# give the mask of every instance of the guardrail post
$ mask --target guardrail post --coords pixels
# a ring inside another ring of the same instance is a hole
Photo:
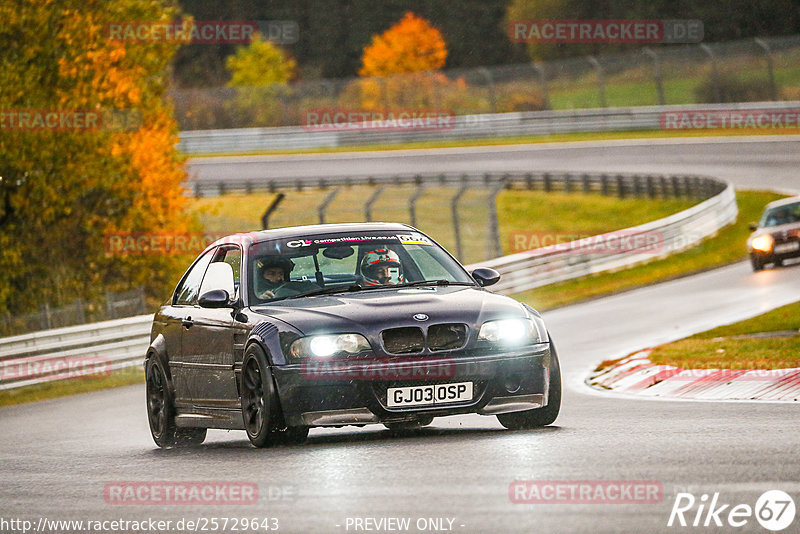
[[[269,229],[269,219],[278,206],[282,201],[285,197],[285,193],[278,193],[273,199],[262,216],[261,219],[261,223],[262,229]]]
[[[462,184],[456,194],[452,197],[450,202],[452,219],[456,246],[456,253],[459,260],[464,261],[461,240],[459,219],[458,210],[458,204],[461,198],[466,191],[468,186],[466,176],[462,176]]]
[[[317,210],[318,212],[319,223],[324,225],[325,221],[325,214],[328,207],[332,203],[339,191],[339,188],[336,188],[330,191],[322,203],[319,205]]]
[[[542,96],[543,105],[545,109],[550,109],[549,95],[547,77],[545,68],[544,64],[540,64],[534,61],[532,65],[538,74]]]
[[[417,223],[416,214],[416,204],[418,200],[422,195],[425,189],[425,185],[420,176],[416,176],[417,185],[417,189],[413,195],[409,199],[409,206],[408,206],[410,217],[411,225],[416,227]]]
[[[640,176],[636,174],[633,178],[633,189],[634,197],[638,197],[637,198],[641,196],[641,185]]]
[[[527,190],[531,190],[533,187],[533,177],[532,173],[526,173],[524,178],[525,180],[525,185]]]
[[[565,175],[564,176],[564,192],[568,194],[571,193],[572,188],[571,181],[571,175],[567,174]]]
[[[608,181],[608,177],[606,174],[602,174],[601,177],[601,194],[605,196],[609,195]]]
[[[544,192],[551,192],[552,186],[551,181],[551,177],[549,173],[544,173],[543,178],[543,186]]]
[[[770,96],[773,101],[778,100],[778,94],[776,81],[774,71],[774,65],[773,58],[770,47],[763,39],[755,38],[754,40],[757,45],[762,48],[766,56],[768,76],[770,85]]]
[[[700,48],[708,55],[711,62],[712,74],[712,84],[715,101],[719,103],[722,102],[722,98],[716,59],[715,54],[709,46],[705,44],[700,44]]]
[[[624,180],[623,175],[617,175],[616,178],[616,184],[618,197],[621,199],[624,199],[626,195]]]
[[[659,105],[665,105],[665,97],[663,85],[663,81],[660,60],[659,55],[648,47],[643,48],[643,52],[653,60],[653,74],[656,87]]]
[[[602,66],[595,56],[588,56],[587,59],[591,65],[595,68],[597,75],[597,79],[598,89],[600,101],[600,106],[604,108],[607,107],[607,103],[605,90],[604,75],[604,71]]]
[[[382,185],[377,187],[373,194],[369,197],[364,206],[364,213],[366,222],[372,222],[372,207],[384,190],[386,185]]]
[[[41,308],[42,329],[48,329],[52,328],[51,320],[50,307],[48,303],[44,303]]]
[[[226,191],[226,187],[224,182],[220,181],[218,184],[218,192],[219,196],[221,196],[225,195]]]
[[[195,181],[192,186],[193,192],[193,196],[196,198],[200,198],[202,195],[201,187],[199,182]]]
[[[591,189],[590,178],[588,174],[583,174],[581,178],[582,182],[582,189],[583,193],[590,193]]]
[[[646,186],[647,194],[648,198],[652,199],[655,198],[655,193],[654,180],[652,175],[647,175],[646,180]]]
[[[488,209],[489,213],[488,222],[489,226],[487,240],[487,260],[490,259],[500,257],[502,254],[499,231],[499,223],[497,211],[497,197],[506,185],[502,179],[493,187],[488,198]]]
[[[249,195],[252,194],[253,190],[253,185],[251,180],[247,180],[245,183],[245,194]]]

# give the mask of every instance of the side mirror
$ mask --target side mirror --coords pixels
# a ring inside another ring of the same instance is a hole
[[[496,271],[492,269],[488,268],[479,268],[474,270],[471,274],[480,287],[485,287],[490,286],[496,283],[500,280],[501,275]]]
[[[228,294],[229,298],[235,294],[234,275],[233,270],[230,264],[223,262],[214,262],[209,265],[202,282],[199,293],[202,296],[213,290],[224,290]]]
[[[755,231],[758,227],[759,226],[755,223],[750,222],[748,226],[750,230],[751,231]]]
[[[230,294],[225,290],[219,289],[215,289],[202,294],[199,298],[198,304],[204,308],[224,308],[230,306]]]

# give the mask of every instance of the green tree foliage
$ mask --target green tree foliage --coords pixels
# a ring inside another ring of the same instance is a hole
[[[790,35],[800,32],[800,4],[795,0],[710,0],[703,2],[691,0],[512,0],[507,17],[509,21],[524,19],[699,19],[704,23],[704,41],[710,43],[753,37]],[[552,44],[528,43],[529,55],[535,59],[580,56],[590,54],[605,54],[624,49],[637,48],[642,45],[606,44]]]
[[[355,76],[360,68],[363,49],[370,44],[373,35],[383,33],[410,11],[426,19],[442,33],[448,49],[446,68],[472,67],[524,61],[524,47],[513,48],[508,37],[504,19],[510,0],[460,0],[456,2],[421,0],[259,0],[231,0],[220,4],[202,0],[180,0],[181,8],[198,20],[294,20],[300,25],[299,42],[285,47],[297,59],[301,74],[305,79],[317,77],[334,78]],[[175,65],[177,78],[182,86],[218,86],[227,82],[223,59],[235,51],[231,45],[188,45],[179,50]]]
[[[88,300],[99,299],[105,290],[117,291],[144,284],[151,296],[164,297],[180,266],[175,257],[106,254],[105,239],[110,234],[125,232],[186,232],[189,226],[183,214],[184,197],[180,185],[186,174],[176,150],[177,130],[163,98],[167,83],[167,67],[177,45],[160,42],[117,43],[110,40],[105,27],[110,22],[138,20],[169,20],[176,12],[168,6],[146,0],[121,0],[113,3],[97,0],[40,0],[28,2],[7,2],[0,4],[0,43],[0,108],[6,113],[0,136],[0,311],[19,312],[44,301],[57,306],[78,297]],[[82,129],[74,127],[32,129],[11,127],[8,114],[21,110],[83,111],[100,113],[107,119],[101,129]],[[127,127],[109,126],[110,115],[134,119]]]
[[[226,65],[232,76],[228,85],[237,89],[232,105],[234,114],[238,114],[240,123],[261,127],[280,125],[282,110],[279,99],[288,94],[288,83],[295,75],[296,61],[290,58],[278,47],[256,35],[248,46],[239,48],[235,54],[227,58]]]

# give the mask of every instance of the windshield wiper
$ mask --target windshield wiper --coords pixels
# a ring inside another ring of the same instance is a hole
[[[471,286],[476,284],[468,282],[452,282],[448,280],[444,279],[440,279],[436,280],[425,280],[413,282],[406,283],[396,287],[408,287],[429,285],[442,286],[456,285],[461,286]]]
[[[307,292],[289,296],[283,298],[289,299],[328,294],[332,294],[344,292],[352,292],[364,290],[366,288],[358,284],[352,284],[348,286],[342,285],[334,285]]]

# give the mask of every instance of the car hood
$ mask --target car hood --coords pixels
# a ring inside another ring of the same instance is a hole
[[[456,322],[476,326],[487,320],[508,317],[524,317],[528,312],[520,303],[511,298],[491,293],[479,288],[458,286],[380,289],[349,293],[292,299],[251,308],[253,312],[288,323],[305,335],[329,332],[352,332],[373,333],[387,327],[410,326]],[[413,317],[418,314],[428,315],[428,320],[419,321]]]

